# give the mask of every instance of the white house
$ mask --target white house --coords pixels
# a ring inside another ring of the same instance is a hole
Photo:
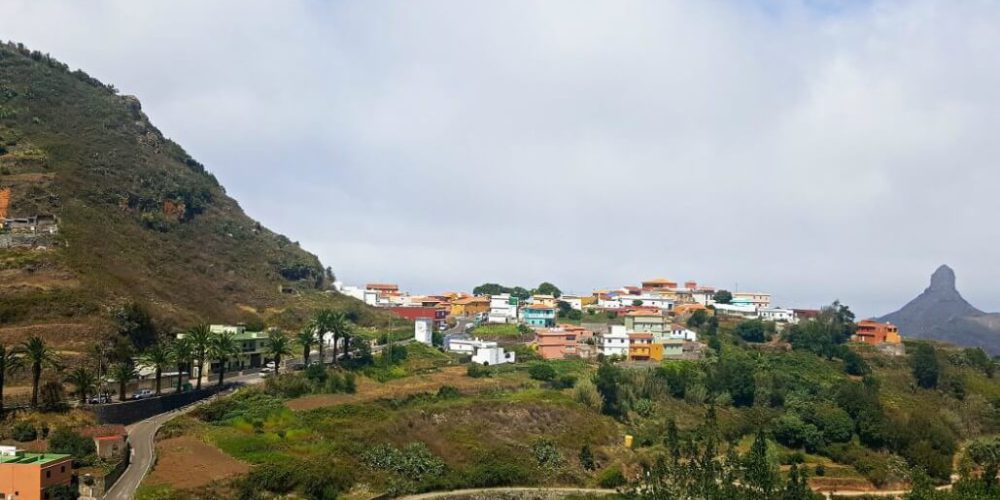
[[[361,301],[370,306],[377,306],[378,304],[379,295],[377,291],[354,286],[344,286],[338,282],[335,286],[338,292]]]
[[[600,352],[606,356],[611,356],[628,357],[629,347],[629,335],[624,325],[612,325],[610,331],[601,335],[599,341]]]
[[[430,318],[419,318],[414,321],[414,339],[418,342],[428,345],[432,345],[433,343],[434,320]]]
[[[721,304],[717,303],[713,305],[713,306],[718,314],[726,316],[731,316],[752,319],[757,318],[757,308],[751,305]]]
[[[768,321],[796,323],[794,311],[790,309],[778,308],[762,308],[758,310],[758,317],[763,320]]]
[[[565,294],[560,296],[559,301],[563,301],[569,304],[572,309],[579,310],[583,310],[582,298],[578,295],[571,295]]]
[[[680,340],[693,342],[697,342],[697,334],[696,332],[681,325],[672,325],[670,332],[665,337],[672,340]]]
[[[488,323],[513,323],[517,321],[518,315],[518,309],[519,299],[508,294],[500,294],[491,297],[490,304],[490,310],[487,319]]]
[[[715,290],[711,289],[706,289],[696,289],[691,291],[692,300],[696,303],[706,306],[711,305],[715,303],[714,298]]]
[[[602,297],[599,298],[597,303],[598,307],[605,309],[620,309],[622,306],[622,302],[619,295],[611,295],[606,298]]]
[[[449,339],[448,346],[448,351],[471,354],[471,360],[472,362],[486,366],[503,364],[515,362],[515,353],[511,352],[507,352],[494,341],[484,341],[480,339],[458,338]]]
[[[673,299],[658,295],[646,294],[637,295],[621,296],[623,307],[628,306],[633,306],[638,301],[642,303],[638,305],[646,307],[655,307],[665,311],[672,310],[675,302]]]

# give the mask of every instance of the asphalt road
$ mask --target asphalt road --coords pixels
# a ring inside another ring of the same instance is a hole
[[[119,479],[105,495],[103,500],[129,500],[133,499],[138,488],[142,481],[152,468],[155,462],[155,436],[160,427],[171,419],[184,414],[205,403],[213,400],[220,395],[216,395],[179,409],[158,415],[131,425],[126,428],[131,449],[132,457],[128,467]],[[263,379],[256,373],[236,377],[232,377],[226,380],[248,384],[260,383]]]

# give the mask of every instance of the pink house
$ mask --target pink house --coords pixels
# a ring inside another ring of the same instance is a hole
[[[536,340],[539,355],[545,359],[562,359],[570,355],[578,355],[577,342],[579,335],[578,331],[559,328],[553,328],[551,329],[540,329],[536,330]]]

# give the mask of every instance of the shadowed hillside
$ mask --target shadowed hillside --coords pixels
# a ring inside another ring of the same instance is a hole
[[[118,95],[116,90],[43,54],[10,44],[0,47],[0,192],[9,193],[8,219],[16,219],[0,235],[0,330],[9,341],[36,331],[70,344],[109,329],[112,310],[125,303],[137,302],[165,327],[203,321],[266,321],[270,324],[296,326],[313,310],[323,307],[349,308],[361,324],[375,322],[374,313],[356,301],[324,291],[333,275],[315,257],[284,236],[273,232],[248,217],[209,171],[150,123],[136,97]]]

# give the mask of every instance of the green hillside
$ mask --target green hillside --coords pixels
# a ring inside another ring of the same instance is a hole
[[[288,238],[267,229],[247,216],[207,169],[153,126],[135,97],[118,95],[116,90],[47,56],[15,44],[0,45],[0,192],[9,188],[9,217],[57,216],[57,233],[44,235],[0,234],[0,264],[0,332],[10,339],[32,332],[46,334],[61,342],[80,342],[111,327],[110,318],[116,308],[133,301],[150,312],[156,322],[166,328],[204,321],[265,321],[269,324],[296,326],[313,310],[323,307],[351,308],[360,324],[375,322],[372,312],[353,300],[325,291],[332,277],[315,256]],[[10,240],[21,245],[10,249]]]

